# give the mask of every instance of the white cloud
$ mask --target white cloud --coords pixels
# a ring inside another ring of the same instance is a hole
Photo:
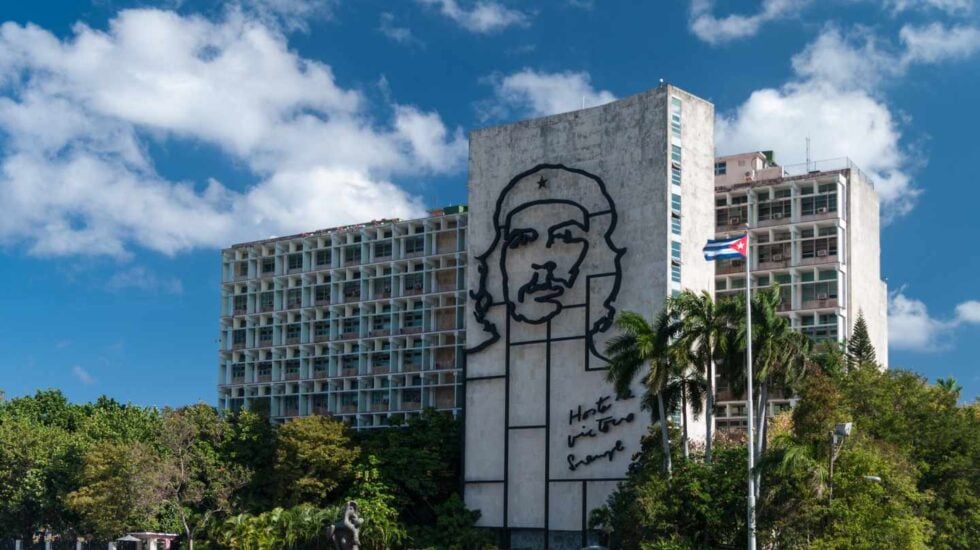
[[[605,90],[597,90],[592,86],[589,74],[585,72],[567,72],[553,73],[539,72],[526,68],[502,78],[496,77],[490,79],[494,86],[495,100],[483,108],[487,116],[501,117],[513,112],[523,116],[542,116],[566,112],[586,107],[592,107],[613,101],[617,98],[610,92]]]
[[[884,5],[896,13],[913,10],[935,10],[944,12],[950,14],[962,14],[969,13],[973,8],[973,0],[885,0]]]
[[[483,34],[491,34],[512,26],[524,27],[530,23],[528,15],[520,11],[508,8],[496,1],[483,0],[475,2],[471,8],[467,9],[463,7],[455,0],[418,0],[421,4],[437,7],[442,15],[449,18],[468,31]]]
[[[899,127],[887,106],[863,90],[848,90],[815,80],[792,81],[782,87],[757,90],[733,112],[721,115],[716,123],[716,145],[718,154],[723,155],[755,150],[775,150],[777,159],[785,165],[805,162],[805,138],[810,138],[813,158],[826,159],[849,157],[873,179],[882,202],[886,221],[912,210],[920,191],[913,185],[909,171],[911,160],[907,152],[901,148]]]
[[[87,370],[77,364],[72,367],[72,373],[78,381],[85,385],[92,385],[96,380]]]
[[[400,44],[407,45],[415,44],[422,45],[421,41],[415,37],[410,28],[398,26],[395,22],[395,18],[393,14],[388,12],[383,12],[380,16],[380,21],[378,29],[381,33],[390,39]]]
[[[749,15],[733,14],[722,17],[716,17],[713,13],[713,0],[692,0],[691,5],[690,30],[700,39],[712,45],[716,45],[756,35],[764,23],[788,17],[799,12],[810,0],[762,0],[759,12]]]
[[[160,276],[141,266],[134,266],[116,273],[109,278],[105,285],[108,290],[115,291],[130,289],[135,289],[150,292],[161,292],[169,294],[183,294],[182,282],[177,278]]]
[[[281,26],[288,30],[307,31],[309,22],[317,19],[326,20],[331,18],[337,0],[239,0],[241,8],[264,23],[269,26]]]
[[[980,301],[972,300],[959,304],[956,308],[956,318],[958,322],[980,324]]]
[[[900,289],[889,296],[888,318],[889,330],[889,346],[894,349],[914,351],[935,351],[945,349],[950,343],[955,329],[964,324],[980,324],[980,301],[967,301],[955,306],[955,316],[951,319],[945,320],[933,317],[928,311],[926,304],[922,301],[905,296],[904,289]]]
[[[0,244],[24,243],[37,255],[95,254],[126,255],[133,244],[169,254],[195,247],[223,246],[232,242],[386,217],[412,217],[424,214],[421,202],[391,182],[390,175],[455,171],[463,165],[466,144],[461,131],[447,129],[438,114],[399,104],[390,105],[395,115],[386,123],[375,118],[361,93],[339,87],[328,65],[302,58],[288,49],[284,36],[237,10],[218,22],[156,10],[128,10],[116,15],[105,32],[76,24],[73,37],[61,41],[43,28],[6,23],[0,29],[0,128],[4,140],[0,153],[0,201],[6,212],[0,219]],[[201,142],[214,145],[236,163],[251,169],[257,181],[244,191],[231,190],[213,179],[205,184],[169,181],[157,173],[146,149],[149,140]]]
[[[974,27],[964,26],[948,27],[938,23],[922,26],[905,25],[900,31],[899,36],[906,49],[902,60],[905,64],[917,62],[924,63],[932,63],[948,60],[962,60],[980,51],[980,29]]]

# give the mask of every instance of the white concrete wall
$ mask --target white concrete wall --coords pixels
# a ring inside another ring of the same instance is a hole
[[[863,312],[878,361],[884,368],[888,367],[887,285],[882,281],[880,263],[880,229],[879,198],[871,183],[861,177],[857,171],[851,169],[848,181],[847,229],[848,263],[848,337],[850,336],[859,311]]]
[[[649,423],[648,413],[639,411],[639,383],[633,399],[616,401],[605,378],[604,361],[589,352],[585,335],[608,310],[603,305],[615,284],[616,276],[587,277],[616,271],[615,249],[625,249],[620,258],[620,288],[612,304],[617,312],[632,310],[652,318],[670,291],[669,149],[667,109],[671,92],[684,99],[684,171],[691,173],[684,184],[683,222],[684,287],[711,290],[713,270],[701,257],[700,246],[713,232],[713,106],[674,88],[666,86],[599,107],[472,132],[470,140],[469,189],[468,280],[471,293],[487,289],[485,322],[496,327],[499,339],[466,356],[465,470],[467,506],[481,510],[481,526],[579,531],[589,510],[601,505],[623,475]],[[561,285],[560,296],[548,298],[565,306],[556,314],[552,303],[521,302],[515,290],[538,274],[538,282],[548,279],[544,261],[555,261],[558,275],[568,272],[581,250],[562,242],[542,246],[548,232],[567,220],[581,221],[580,208],[556,201],[573,201],[590,213],[587,231],[575,226],[572,238],[589,243],[573,285]],[[476,300],[470,299],[467,309],[467,347],[482,347],[491,335],[479,320]],[[503,231],[534,228],[538,239],[510,247],[495,242],[498,200]],[[595,420],[600,417],[628,418],[602,432]],[[596,334],[595,347],[600,353],[614,328]],[[585,418],[571,417],[580,407],[602,410]],[[613,204],[599,193],[600,186],[589,175],[600,178]],[[578,462],[606,452],[612,454],[582,465]],[[574,440],[570,447],[569,438],[584,431],[595,433]],[[513,315],[507,315],[506,295],[513,305]],[[508,292],[504,292],[502,272],[506,271]],[[482,282],[480,256],[486,257]]]

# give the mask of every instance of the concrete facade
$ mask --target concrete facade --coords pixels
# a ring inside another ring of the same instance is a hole
[[[463,357],[463,312],[466,259],[465,242],[467,215],[464,206],[435,210],[430,217],[416,220],[385,220],[236,245],[222,251],[221,321],[218,378],[219,409],[266,408],[275,423],[306,415],[332,415],[358,429],[388,426],[390,418],[414,416],[427,407],[458,413],[461,405],[458,393]]]
[[[789,318],[793,326],[816,341],[829,340],[842,341],[850,336],[860,311],[864,314],[879,363],[887,368],[887,287],[881,278],[879,201],[872,182],[847,159],[811,162],[805,165],[779,166],[773,160],[770,152],[754,152],[718,158],[715,165],[717,235],[723,237],[744,233],[747,223],[751,232],[752,286],[758,288],[778,284],[782,295],[781,314]],[[716,425],[718,429],[745,429],[745,404],[742,398],[729,392],[724,380],[719,380],[716,407]],[[722,260],[716,266],[716,297],[743,296],[745,287],[745,263],[740,260]],[[775,414],[795,405],[795,396],[770,399],[770,413]]]
[[[465,499],[468,507],[482,511],[480,525],[506,529],[514,547],[545,548],[585,546],[587,513],[603,504],[624,474],[650,419],[639,407],[639,382],[632,397],[618,401],[605,377],[604,343],[617,332],[611,322],[617,312],[631,310],[650,318],[662,308],[666,296],[683,288],[712,291],[713,269],[702,257],[699,246],[713,235],[713,106],[675,87],[665,86],[595,108],[472,132],[470,140],[469,187],[467,354],[465,381]]]

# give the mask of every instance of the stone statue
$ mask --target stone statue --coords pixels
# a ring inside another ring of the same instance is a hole
[[[360,550],[359,529],[364,521],[358,514],[356,501],[348,501],[345,505],[341,519],[328,529],[328,535],[335,543],[337,550]]]

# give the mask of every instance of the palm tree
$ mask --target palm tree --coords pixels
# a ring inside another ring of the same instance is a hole
[[[803,377],[810,363],[812,341],[805,335],[793,329],[788,319],[776,314],[781,299],[778,286],[755,293],[752,298],[752,324],[754,388],[757,388],[755,406],[757,413],[756,439],[754,451],[756,463],[760,463],[767,444],[768,415],[767,408],[770,391],[774,386],[790,392]],[[743,305],[737,314],[739,322],[737,337],[740,349],[744,349],[747,335]],[[759,492],[759,474],[757,470],[756,475],[756,491]]]
[[[688,425],[689,427],[688,410],[689,403],[692,416],[696,420],[704,410],[705,396],[708,391],[708,383],[702,375],[691,367],[690,356],[690,350],[682,347],[674,345],[675,355],[674,368],[663,390],[666,411],[670,413],[680,412],[682,424],[682,445],[684,458],[688,460],[690,455]]]
[[[715,390],[716,361],[725,352],[725,345],[729,339],[725,337],[730,330],[728,306],[724,304],[716,304],[710,293],[703,291],[699,293],[690,290],[686,290],[672,299],[675,308],[683,320],[679,342],[686,348],[690,349],[693,355],[693,364],[707,382],[707,403],[705,409],[706,422],[705,453],[705,462],[711,463]]]
[[[644,409],[650,410],[654,421],[659,421],[665,471],[670,474],[672,470],[664,391],[671,372],[672,357],[671,342],[678,332],[681,325],[670,309],[669,302],[650,325],[640,314],[627,311],[620,314],[614,323],[623,333],[611,339],[606,348],[606,353],[609,358],[609,368],[607,372],[607,380],[613,383],[618,396],[629,396],[631,383],[646,365],[650,367],[643,380],[646,390],[641,402]]]

